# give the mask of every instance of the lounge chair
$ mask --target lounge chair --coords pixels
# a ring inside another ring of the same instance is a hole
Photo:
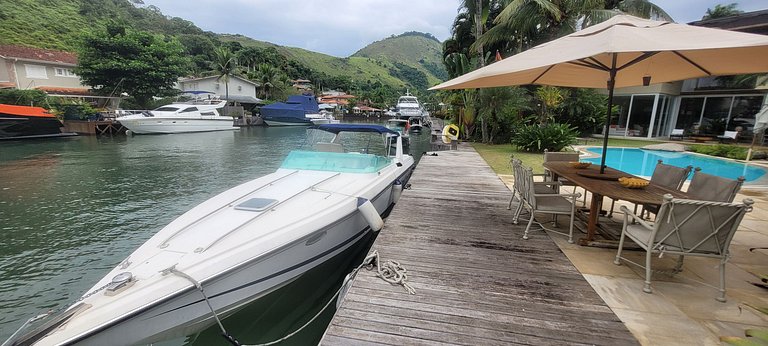
[[[669,137],[670,140],[674,139],[678,139],[680,140],[684,139],[684,129],[673,129],[670,134]]]
[[[694,172],[693,177],[686,192],[691,199],[695,199],[708,201],[727,202],[732,202],[742,186],[745,179],[743,176],[734,180],[708,174],[701,172],[701,168],[697,167]]]
[[[729,143],[737,141],[738,136],[739,132],[737,131],[725,131],[723,135],[717,136],[719,142],[722,143]]]
[[[534,218],[536,212],[547,213],[555,216],[555,223],[557,215],[569,215],[569,233],[565,233],[546,228],[540,224],[542,230],[548,230],[560,234],[568,236],[568,242],[573,244],[573,231],[575,212],[575,206],[576,200],[580,197],[580,193],[566,194],[550,193],[540,194],[535,191],[536,182],[534,182],[532,168],[519,166],[521,178],[522,199],[512,223],[516,223],[522,208],[528,209],[530,213],[528,223],[524,232],[523,239],[529,239],[528,234],[531,229]],[[546,184],[560,184],[557,182],[546,182]]]
[[[672,273],[681,272],[684,256],[700,256],[720,259],[720,280],[716,301],[725,302],[725,265],[730,255],[728,249],[733,236],[746,213],[752,210],[753,201],[747,198],[741,203],[732,203],[677,199],[667,193],[653,224],[648,223],[640,217],[630,212],[626,206],[620,207],[624,214],[624,220],[618,250],[613,264],[621,265],[621,260],[645,268],[644,292],[651,293],[652,259],[655,253],[659,253],[659,257],[667,254],[678,255],[678,261]],[[622,256],[622,249],[626,236],[646,251],[645,264],[636,263]]]

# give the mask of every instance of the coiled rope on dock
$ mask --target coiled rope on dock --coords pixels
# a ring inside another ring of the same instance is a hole
[[[341,286],[321,309],[309,320],[296,330],[279,339],[265,343],[255,344],[241,344],[235,337],[228,333],[208,299],[200,282],[199,282],[185,273],[172,267],[168,269],[168,273],[174,274],[184,278],[191,282],[202,294],[225,339],[231,344],[235,346],[270,346],[286,340],[297,334],[316,320],[331,304],[336,298],[343,299],[349,286],[359,271],[363,268],[370,270],[376,268],[378,277],[387,282],[393,285],[401,285],[410,294],[415,294],[415,290],[406,282],[407,278],[407,271],[399,262],[390,260],[381,263],[379,252],[374,250],[362,262],[359,266],[354,269],[346,276],[344,281]]]

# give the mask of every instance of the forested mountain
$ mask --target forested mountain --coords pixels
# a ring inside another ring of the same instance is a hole
[[[294,47],[285,47],[239,35],[218,34],[204,31],[191,22],[180,18],[166,16],[155,6],[144,6],[140,0],[14,0],[4,1],[0,9],[0,44],[15,44],[43,48],[75,51],[80,36],[89,30],[104,28],[109,21],[115,21],[134,29],[172,36],[181,42],[193,64],[189,69],[190,75],[205,74],[210,64],[212,51],[215,46],[228,46],[236,53],[247,48],[252,48],[256,59],[243,59],[242,65],[272,64],[293,79],[309,79],[321,87],[344,89],[348,91],[361,93],[378,91],[385,98],[394,97],[408,87],[413,91],[423,90],[448,77],[441,63],[441,47],[439,42],[429,34],[410,32],[375,42],[347,58],[339,58]]]

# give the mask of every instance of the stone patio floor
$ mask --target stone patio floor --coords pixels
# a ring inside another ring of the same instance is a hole
[[[768,189],[758,189],[745,186],[735,200],[740,201],[745,198],[752,198],[755,202],[753,211],[745,216],[730,246],[732,257],[727,264],[726,273],[727,303],[715,301],[718,283],[718,259],[686,256],[683,272],[674,275],[654,274],[652,283],[654,291],[652,295],[642,292],[644,273],[642,268],[629,264],[613,265],[616,249],[588,247],[568,243],[565,237],[555,233],[548,234],[639,341],[642,345],[721,345],[719,336],[744,336],[744,330],[750,328],[768,328],[768,316],[750,307],[768,307],[768,290],[755,286],[751,282],[759,282],[757,275],[768,275],[768,250],[760,249],[749,252],[750,247],[768,247]],[[674,267],[676,256],[666,256],[654,259],[654,269],[670,269]],[[642,264],[645,252],[629,250],[625,254]],[[498,175],[511,190],[513,180],[511,175]],[[618,223],[623,216],[617,202],[613,217]],[[606,198],[604,209],[611,205]],[[542,236],[537,231],[532,236]]]

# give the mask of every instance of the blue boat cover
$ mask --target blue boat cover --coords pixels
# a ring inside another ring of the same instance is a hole
[[[368,132],[384,134],[390,134],[394,136],[399,136],[398,132],[381,125],[365,124],[323,124],[315,126],[311,127],[312,128],[321,130],[337,134],[340,132],[348,131],[349,132]]]
[[[319,113],[319,107],[313,95],[293,95],[288,97],[288,99],[285,103],[279,102],[261,107],[260,111],[262,116],[267,120],[278,119],[284,120],[288,118],[296,118],[308,123],[310,122],[305,116],[308,114],[315,114]]]

